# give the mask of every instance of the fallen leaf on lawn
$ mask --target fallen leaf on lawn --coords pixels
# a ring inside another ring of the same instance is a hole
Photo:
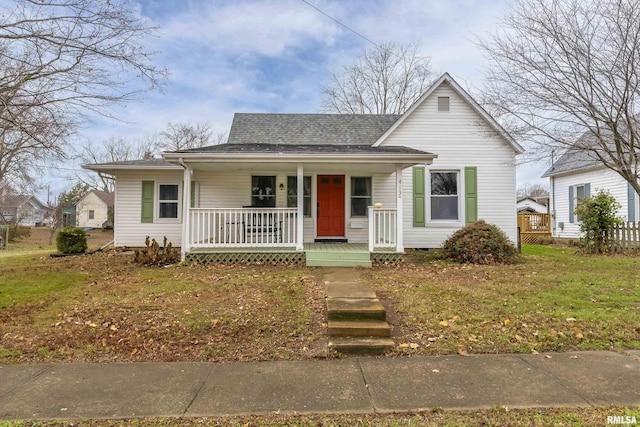
[[[90,322],[88,326],[92,328],[96,328],[98,326],[97,324],[92,322],[91,324]]]
[[[508,318],[504,320],[504,324],[505,326],[509,326],[511,322],[510,319],[509,320]]]
[[[132,350],[131,353],[132,356],[136,354],[137,354],[138,350],[137,348],[136,348]]]
[[[462,356],[468,356],[468,353],[464,350],[460,348],[459,350],[458,348],[458,354]]]
[[[111,325],[110,328],[111,331],[116,331],[118,329],[117,326],[113,325]]]
[[[432,369],[431,373],[432,372],[434,373],[438,373],[441,371],[437,369]]]
[[[430,342],[434,342],[437,341],[438,338],[436,337],[429,337],[426,339]]]
[[[584,338],[583,334],[578,332],[578,333],[575,334],[575,337],[578,339],[582,339]]]
[[[522,337],[516,334],[514,337],[519,343],[523,341]]]
[[[566,318],[566,321],[572,323],[570,322],[575,322],[576,320],[576,318],[572,317],[568,317],[570,318]]]
[[[460,317],[458,315],[454,315],[451,320],[452,321],[456,321],[460,319]]]
[[[218,324],[219,320],[218,319],[214,319],[211,321],[212,327],[214,327]]]
[[[411,343],[410,342],[409,347],[413,349],[417,349],[419,346],[419,345],[415,343]]]
[[[439,325],[440,325],[444,327],[447,327],[449,325],[447,321],[445,320],[441,321],[440,320]]]
[[[399,343],[399,348],[408,348],[409,346],[409,344],[407,343],[401,343],[400,345]]]
[[[532,352],[530,353],[535,355],[540,353],[534,349],[532,349],[531,351]]]

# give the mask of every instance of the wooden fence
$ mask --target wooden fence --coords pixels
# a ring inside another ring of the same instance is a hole
[[[518,226],[520,233],[520,239],[522,243],[542,243],[551,238],[550,214],[536,213],[528,213],[523,212],[518,214]]]
[[[636,251],[640,250],[640,222],[626,222],[616,227],[612,230],[613,244],[613,249],[617,252]]]

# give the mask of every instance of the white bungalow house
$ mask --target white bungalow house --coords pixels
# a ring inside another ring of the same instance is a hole
[[[601,162],[585,151],[567,151],[544,173],[543,177],[550,177],[550,211],[552,215],[552,237],[576,239],[580,237],[580,227],[579,218],[575,215],[574,210],[582,198],[590,197],[600,190],[609,191],[621,205],[617,214],[625,220],[632,222],[637,221],[637,214],[639,210],[638,197],[630,184],[617,173],[605,167]]]
[[[115,176],[115,246],[141,246],[147,235],[162,241],[163,236],[180,247],[184,259],[215,260],[251,259],[255,260],[292,259],[303,255],[308,265],[370,265],[370,259],[398,256],[407,248],[436,248],[456,230],[479,219],[496,224],[515,242],[517,238],[516,211],[515,156],[524,151],[450,75],[444,73],[405,114],[399,115],[282,114],[235,114],[227,143],[198,149],[163,153],[163,159],[83,165],[88,169]]]
[[[76,223],[77,227],[103,228],[104,225],[109,222],[109,210],[114,208],[114,193],[97,190],[92,190],[87,193],[77,202],[75,211],[76,215]]]

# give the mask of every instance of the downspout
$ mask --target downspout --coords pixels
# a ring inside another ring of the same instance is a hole
[[[181,241],[181,261],[184,262],[186,258],[186,254],[188,249],[189,235],[188,237],[190,213],[189,211],[190,205],[189,196],[191,192],[190,190],[191,178],[191,170],[184,162],[183,158],[181,156],[178,160],[179,165],[183,167],[184,171],[183,186],[183,210]]]
[[[556,213],[555,196],[556,198],[555,189],[555,176],[551,174],[550,178],[551,186],[551,195],[552,197],[550,205],[547,212],[551,214],[552,224],[552,231],[555,232],[556,228]],[[551,157],[551,171],[553,172],[554,165],[555,161],[554,158],[555,154],[555,150],[552,150]]]

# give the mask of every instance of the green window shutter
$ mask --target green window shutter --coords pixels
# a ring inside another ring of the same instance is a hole
[[[141,216],[141,223],[153,223],[154,192],[154,181],[142,181],[142,193]]]
[[[413,167],[413,227],[424,227],[425,225],[425,167]]]
[[[191,208],[195,208],[196,196],[196,182],[192,180],[191,182],[190,193],[190,206]]]
[[[478,200],[477,189],[477,167],[465,167],[464,171],[465,175],[465,221],[466,225],[476,222],[478,219],[478,211],[477,204]]]

